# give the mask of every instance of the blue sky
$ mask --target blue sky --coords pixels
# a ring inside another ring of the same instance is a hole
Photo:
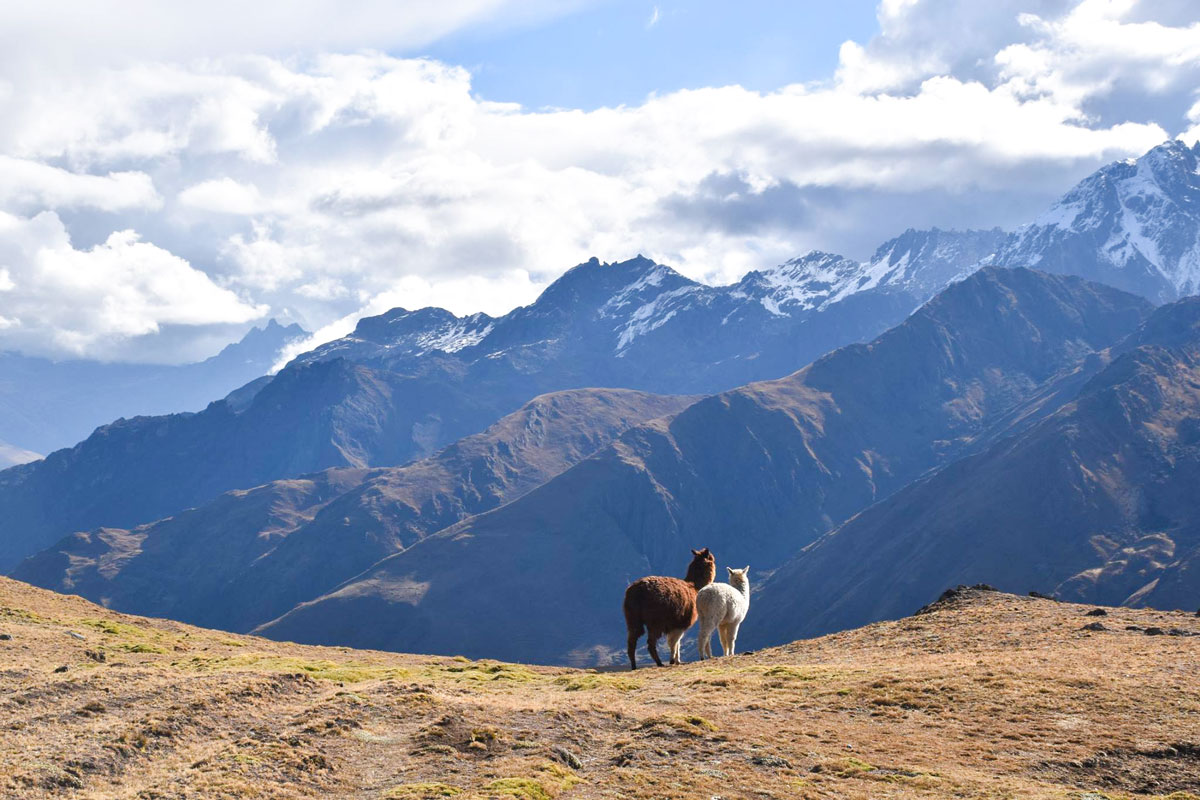
[[[475,91],[484,99],[517,102],[528,107],[591,108],[641,103],[651,93],[736,84],[755,90],[772,90],[792,83],[829,80],[837,64],[838,47],[847,39],[866,41],[878,31],[875,1],[853,0],[836,3],[801,0],[790,2],[699,0],[653,3],[636,0],[613,0],[590,5],[577,12],[514,29],[493,25],[460,32],[424,48],[415,48],[401,55],[425,55],[471,69]]]
[[[399,306],[497,314],[533,300],[558,274],[593,256],[614,262],[642,253],[697,280],[724,284],[818,248],[860,260],[907,228],[1017,227],[1038,215],[1081,178],[1108,162],[1140,155],[1169,137],[1200,139],[1200,10],[1194,0],[921,0],[755,2],[600,0],[210,0],[196,4],[154,0],[44,0],[0,7],[0,348],[49,357],[176,362],[201,359],[273,316],[317,332],[309,346],[350,331],[359,317]]]

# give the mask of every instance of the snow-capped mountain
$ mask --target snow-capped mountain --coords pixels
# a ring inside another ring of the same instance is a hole
[[[1019,231],[1000,249],[993,263],[1002,266],[1026,266],[1052,272],[1076,274],[1134,292],[1161,303],[1200,292],[1200,143],[1190,148],[1176,139],[1157,146],[1140,158],[1111,163],[1084,179],[1046,212]]]
[[[995,252],[1008,234],[998,228],[986,230],[947,231],[936,228],[918,231],[910,228],[899,236],[881,245],[869,261],[860,263],[835,254],[814,251],[771,269],[749,273],[737,285],[739,289],[757,300],[772,314],[783,315],[796,311],[823,311],[856,293],[877,290],[908,293],[920,304],[957,279],[974,270],[977,264]]]
[[[352,334],[297,357],[297,364],[340,358],[408,372],[423,358],[451,356],[466,363],[507,358],[542,350],[576,353],[574,361],[589,360],[616,385],[627,385],[628,374],[659,375],[659,367],[646,371],[646,362],[665,360],[668,371],[687,364],[693,379],[648,387],[660,391],[710,391],[732,385],[729,380],[752,380],[795,369],[832,347],[867,338],[894,324],[954,279],[993,253],[1005,234],[1000,231],[909,231],[881,246],[871,260],[862,264],[835,254],[814,251],[773,268],[753,271],[731,286],[710,286],[691,280],[671,268],[640,256],[625,262],[603,263],[594,258],[571,269],[547,288],[535,302],[496,319],[480,314],[460,318],[443,309],[393,310],[376,317],[364,318]],[[600,364],[615,355],[618,362]]]
[[[929,230],[909,230],[880,246],[865,267],[858,283],[833,299],[840,300],[851,291],[862,291],[878,287],[901,289],[924,300],[932,297],[952,282],[974,271],[977,265],[995,253],[1010,235],[998,227],[988,230],[946,231],[935,227]]]
[[[492,330],[494,320],[486,314],[480,313],[460,318],[443,309],[430,307],[412,311],[397,307],[379,316],[361,318],[352,334],[328,343],[297,357],[296,363],[307,363],[341,357],[354,361],[363,361],[386,357],[416,357],[437,351],[451,353],[476,344]]]

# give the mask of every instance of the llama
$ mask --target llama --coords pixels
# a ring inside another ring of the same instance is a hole
[[[712,658],[711,636],[715,628],[718,632],[725,656],[734,655],[737,635],[740,625],[746,617],[749,609],[750,591],[748,576],[749,566],[740,570],[727,567],[729,574],[729,584],[709,584],[698,592],[696,602],[700,621],[699,632],[699,655],[701,659]]]
[[[671,577],[651,576],[642,578],[630,585],[625,592],[623,608],[627,626],[628,657],[633,671],[637,668],[635,654],[638,640],[645,629],[649,653],[659,667],[664,666],[657,651],[657,640],[665,633],[671,650],[670,664],[680,664],[680,642],[685,632],[697,619],[696,597],[699,590],[712,583],[715,577],[715,560],[707,547],[699,551],[692,550],[693,557],[684,580]]]

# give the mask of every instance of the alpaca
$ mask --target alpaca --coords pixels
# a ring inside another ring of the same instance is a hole
[[[700,659],[712,658],[711,637],[714,629],[718,630],[724,656],[734,655],[738,630],[748,613],[750,598],[750,590],[748,577],[749,565],[740,570],[727,567],[729,574],[729,584],[709,584],[698,592],[696,602],[700,621],[698,646]]]
[[[685,632],[697,619],[696,599],[698,591],[712,582],[715,577],[715,560],[707,547],[699,551],[692,550],[693,557],[684,580],[671,577],[652,576],[639,579],[630,585],[625,592],[623,608],[627,626],[628,657],[633,671],[637,668],[635,653],[638,640],[645,629],[649,653],[659,667],[664,666],[657,651],[657,641],[665,632],[671,652],[670,664],[680,664],[680,642]]]

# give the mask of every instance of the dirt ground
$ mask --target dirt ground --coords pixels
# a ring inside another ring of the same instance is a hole
[[[1200,797],[1200,617],[1185,613],[1109,608],[1105,616],[1088,616],[1089,607],[991,592],[965,591],[920,615],[748,655],[636,672],[599,672],[294,645],[113,613],[89,603],[0,578],[0,795],[16,798],[523,798],[1069,798]]]

